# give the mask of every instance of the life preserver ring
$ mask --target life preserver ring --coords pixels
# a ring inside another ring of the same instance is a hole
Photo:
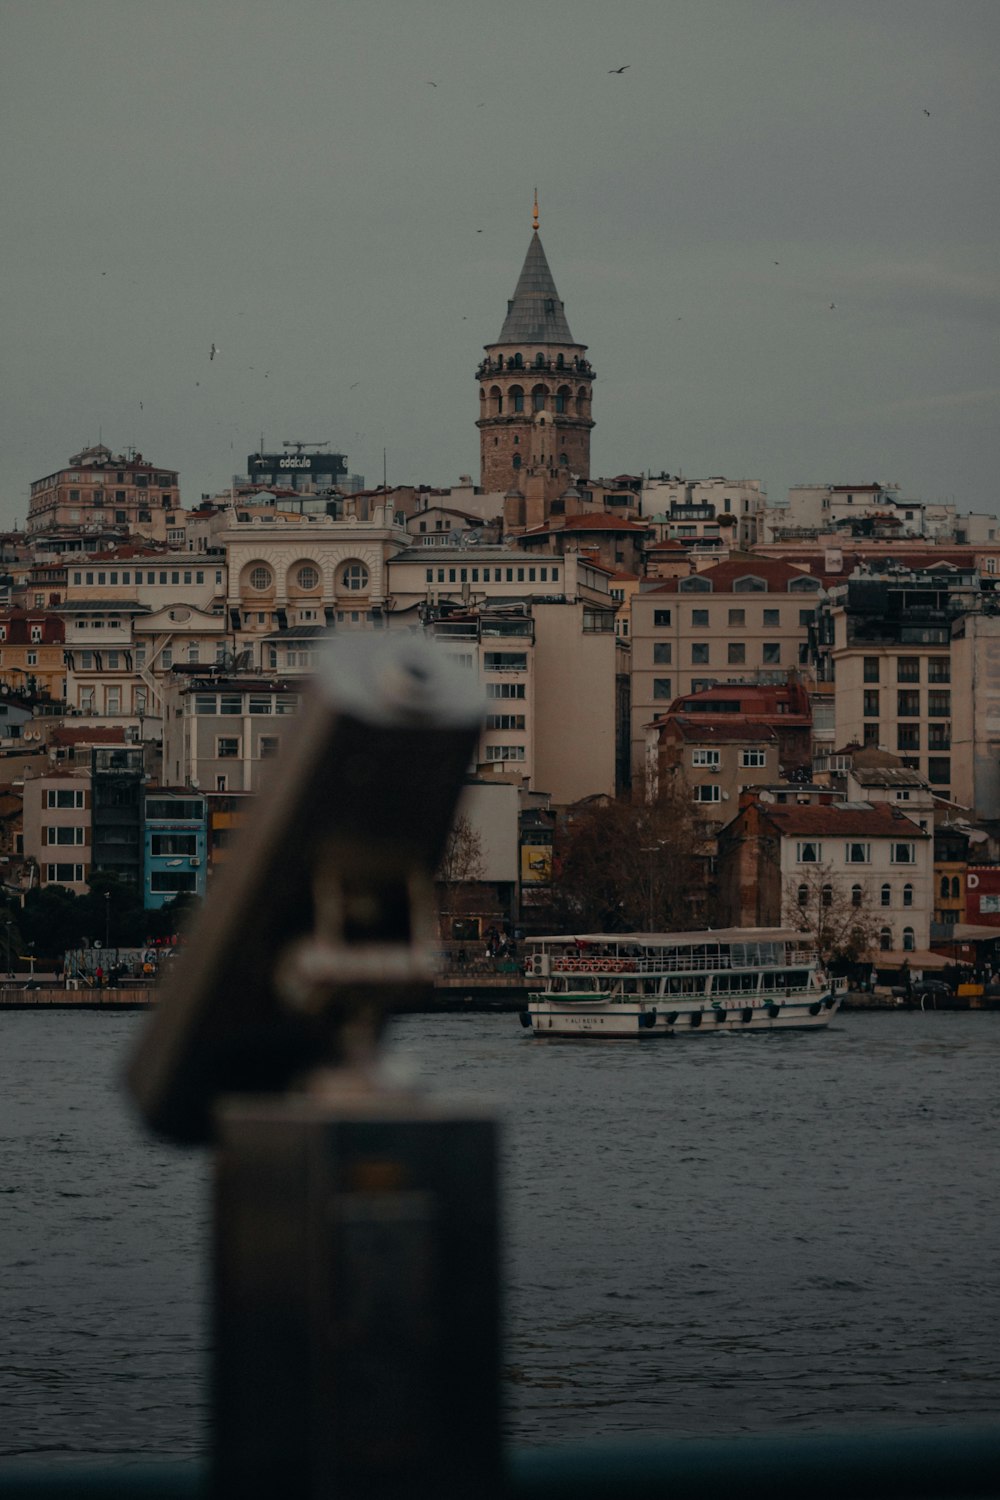
[[[609,972],[611,968],[611,962],[605,959],[597,961],[597,972]]]

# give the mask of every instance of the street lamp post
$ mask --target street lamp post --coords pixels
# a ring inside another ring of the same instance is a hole
[[[667,840],[657,839],[654,845],[642,847],[641,851],[649,855],[648,909],[647,916],[647,930],[651,933],[654,929],[654,879],[655,857],[666,844]]]
[[[35,972],[34,966],[35,962],[35,943],[32,941],[28,943],[30,972],[30,980],[33,985]]]
[[[105,891],[104,895],[106,916],[105,923],[105,950],[109,949],[110,913],[110,891]]]

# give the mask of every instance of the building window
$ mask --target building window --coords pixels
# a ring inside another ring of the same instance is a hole
[[[270,569],[264,566],[256,566],[250,571],[249,579],[250,587],[257,591],[263,591],[270,588],[273,580],[273,576]]]
[[[743,749],[740,754],[740,765],[744,768],[762,768],[766,766],[766,752],[761,749]]]
[[[910,842],[894,842],[891,846],[891,863],[896,864],[914,864],[916,859],[915,851],[916,845]]]
[[[863,693],[863,713],[866,718],[879,718],[879,689],[866,689]]]
[[[913,903],[913,885],[907,882],[903,887],[903,907],[912,907]]]
[[[878,747],[880,737],[879,724],[866,724],[863,728],[863,743],[865,747]]]
[[[296,581],[299,587],[305,590],[313,590],[318,586],[320,579],[319,571],[311,565],[303,565],[297,570]]]
[[[744,609],[734,609],[730,608],[728,612],[728,624],[730,628],[745,626],[746,621],[745,616],[746,613]]]
[[[720,753],[717,749],[695,748],[692,753],[692,765],[696,766],[718,768],[720,764]]]
[[[861,884],[853,884],[851,890],[851,903],[854,908],[861,908],[863,897],[863,890]]]
[[[671,609],[655,609],[653,613],[653,621],[654,627],[669,627],[671,624]]]
[[[918,751],[920,747],[920,726],[899,724],[897,728],[897,749],[907,751]]]
[[[692,665],[705,665],[709,664],[709,643],[692,643],[691,648],[691,661]]]
[[[654,678],[653,683],[653,699],[668,700],[672,698],[672,679],[662,678]]]
[[[880,903],[882,907],[891,907],[891,884],[885,883],[881,886],[880,899]]]
[[[920,683],[920,658],[909,656],[897,658],[897,681],[909,683]]]
[[[780,627],[780,611],[777,609],[764,609],[763,614],[763,624],[764,628],[769,628]]]
[[[278,754],[280,745],[280,737],[275,735],[261,735],[259,739],[259,755],[261,759],[272,758]]]
[[[928,727],[928,750],[935,751],[950,750],[950,729],[947,724],[931,723]]]
[[[897,717],[920,717],[920,691],[906,690],[900,690],[897,694]]]
[[[871,855],[871,847],[869,843],[850,842],[845,845],[845,862],[850,863],[870,863]]]
[[[668,642],[655,642],[653,645],[653,661],[654,665],[667,665],[671,664],[672,658],[672,645]]]
[[[887,927],[883,927],[880,931],[879,940],[879,946],[880,950],[886,952],[891,951],[892,947],[892,936],[891,929]]]
[[[486,688],[486,698],[491,699],[524,699],[526,695],[526,684],[520,683],[500,682],[502,683],[487,683]]]
[[[702,627],[707,628],[709,625],[709,613],[707,609],[694,609],[692,612],[692,626],[697,628]]]
[[[820,863],[822,859],[822,845],[814,841],[804,841],[798,843],[796,847],[796,858],[798,863]]]
[[[354,561],[345,564],[341,574],[342,586],[349,591],[358,592],[366,590],[369,585],[369,572],[366,566],[360,562]]]
[[[71,846],[85,844],[85,833],[83,827],[69,826],[52,826],[43,830],[46,836],[44,842],[48,845]]]
[[[928,717],[949,717],[951,712],[950,701],[950,691],[928,691]]]
[[[803,884],[799,884],[797,891],[797,903],[800,908],[805,908],[808,903],[808,887]]]
[[[745,664],[746,658],[746,648],[745,643],[739,642],[730,642],[727,646],[727,660],[729,665],[741,665]]]
[[[510,745],[486,745],[486,762],[523,762],[526,757],[525,747]]]
[[[937,657],[930,657],[928,661],[928,683],[947,683],[951,682],[950,659]]]
[[[29,667],[37,665],[38,658],[37,651],[31,650],[26,651],[26,663]]]
[[[527,652],[512,652],[486,651],[484,655],[484,670],[489,672],[522,671],[527,670]]]
[[[863,680],[867,683],[878,683],[880,680],[880,658],[867,656],[863,660]]]
[[[762,660],[765,665],[772,664],[770,665],[779,664],[781,659],[781,647],[780,643],[764,643],[762,650]]]
[[[946,758],[939,758],[931,757],[928,761],[928,779],[931,784],[937,786],[947,786],[950,782],[950,760]]]
[[[701,803],[718,803],[721,799],[721,791],[718,783],[713,782],[695,787],[693,801]]]
[[[216,752],[217,758],[240,758],[240,740],[236,737],[218,737],[216,743]]]
[[[903,947],[904,951],[911,952],[915,951],[915,933],[913,927],[905,927],[903,930]]]

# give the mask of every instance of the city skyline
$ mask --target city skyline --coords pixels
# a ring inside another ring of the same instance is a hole
[[[328,440],[370,484],[388,481],[447,485],[478,469],[476,364],[499,331],[530,238],[532,190],[539,186],[542,240],[574,333],[595,363],[593,474],[646,469],[762,479],[776,501],[796,482],[899,483],[904,493],[992,512],[997,420],[995,206],[989,190],[998,132],[992,84],[1000,23],[989,4],[818,7],[630,4],[612,18],[595,5],[508,6],[503,14],[447,3],[424,15],[393,2],[368,15],[302,1],[281,10],[227,3],[160,14],[150,3],[34,7],[6,0],[4,94],[10,149],[3,172],[9,297],[1,326],[6,388],[0,525],[25,522],[29,484],[98,439],[178,470],[185,504],[225,487],[260,441]]]

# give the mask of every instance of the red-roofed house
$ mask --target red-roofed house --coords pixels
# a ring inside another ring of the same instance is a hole
[[[572,516],[550,516],[548,520],[523,532],[515,538],[516,545],[525,550],[562,554],[571,551],[593,550],[613,572],[622,569],[640,572],[643,549],[650,532],[648,523],[607,512],[596,512]]]
[[[718,882],[721,924],[739,926],[777,926],[808,901],[817,881],[830,892],[830,903],[848,903],[878,920],[877,944],[887,964],[910,953],[912,966],[919,969],[919,953],[929,948],[933,895],[933,836],[889,803],[835,803],[804,806],[768,803],[745,791],[736,817],[720,831],[718,842]]]
[[[784,683],[789,673],[806,669],[808,628],[823,588],[820,580],[799,568],[757,555],[739,555],[697,573],[666,580],[635,595],[632,605],[632,771],[637,776],[645,759],[645,727],[676,698],[724,683]]]

